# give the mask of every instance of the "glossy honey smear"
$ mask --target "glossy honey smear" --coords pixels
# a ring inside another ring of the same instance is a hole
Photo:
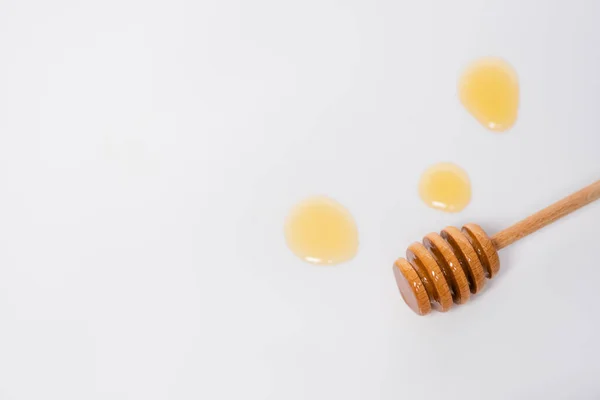
[[[517,73],[511,65],[501,58],[487,57],[476,60],[466,68],[459,80],[458,89],[460,100],[469,113],[473,115],[480,123],[492,131],[501,132],[510,129],[515,123],[517,119],[519,103],[519,85]]]
[[[357,228],[353,217],[345,207],[333,199],[319,196],[306,199],[295,206],[289,214],[285,223],[285,236],[288,247],[298,257],[310,263],[321,265],[331,265],[350,260],[356,255],[359,245]]]
[[[428,206],[448,212],[458,212],[465,208],[469,203],[471,198],[471,187],[470,180],[467,173],[460,167],[452,163],[445,162],[436,164],[430,167],[422,174],[419,185],[419,193],[421,198]]]

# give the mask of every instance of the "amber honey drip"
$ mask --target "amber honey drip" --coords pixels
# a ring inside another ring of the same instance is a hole
[[[515,123],[517,119],[519,103],[519,85],[517,73],[511,65],[501,58],[488,57],[477,60],[467,67],[459,80],[458,89],[460,99],[465,108],[483,125],[492,131],[501,132],[510,129]]]
[[[470,180],[467,174],[463,169],[456,165],[451,163],[439,163],[430,167],[422,174],[419,185],[419,193],[421,198],[428,206],[448,212],[458,212],[465,208],[469,203],[471,198],[471,187]]]
[[[288,216],[285,225],[285,236],[288,247],[298,257],[310,263],[321,265],[334,265],[351,259],[356,255],[358,248],[358,232],[354,219],[348,210],[335,200],[325,197],[312,197],[301,202],[294,207]]]

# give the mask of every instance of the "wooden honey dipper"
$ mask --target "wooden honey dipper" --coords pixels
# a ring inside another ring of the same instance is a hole
[[[405,258],[399,258],[394,264],[393,270],[398,287],[406,304],[419,315],[428,314],[432,308],[444,312],[450,309],[453,303],[462,304],[468,301],[471,295],[479,292],[485,284],[486,278],[491,279],[498,273],[500,265],[497,251],[569,214],[574,211],[600,198],[600,180],[547,207],[511,226],[497,233],[490,238],[481,227],[475,224],[467,224],[460,230],[454,227],[448,227],[442,230],[441,234],[431,233],[425,236],[422,244],[417,242],[408,247]]]

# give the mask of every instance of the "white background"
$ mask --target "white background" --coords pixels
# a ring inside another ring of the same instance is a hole
[[[0,0],[0,399],[145,399],[313,399],[596,399],[600,397],[599,225],[600,203],[592,205],[501,252],[501,272],[480,297],[448,313],[418,318],[401,302],[390,266],[411,242],[447,225],[476,222],[492,233],[600,177],[598,114],[600,103],[600,1],[459,0],[454,1],[342,0],[102,0]],[[293,203],[313,194],[326,194],[345,204],[357,219],[361,243],[358,257],[345,265],[323,268],[306,265],[286,250],[282,222]],[[519,120],[513,130],[501,135],[486,131],[460,106],[455,89],[460,70],[470,61],[485,54],[504,57],[517,68],[522,90]],[[416,193],[419,175],[430,163],[452,161],[467,169],[473,184],[473,201],[461,214],[446,214],[424,207]]]

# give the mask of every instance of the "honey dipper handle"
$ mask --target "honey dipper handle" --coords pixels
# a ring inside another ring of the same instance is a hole
[[[504,248],[518,240],[546,226],[580,208],[600,198],[600,180],[586,187],[541,210],[536,213],[497,233],[491,238],[493,243],[497,250]]]

